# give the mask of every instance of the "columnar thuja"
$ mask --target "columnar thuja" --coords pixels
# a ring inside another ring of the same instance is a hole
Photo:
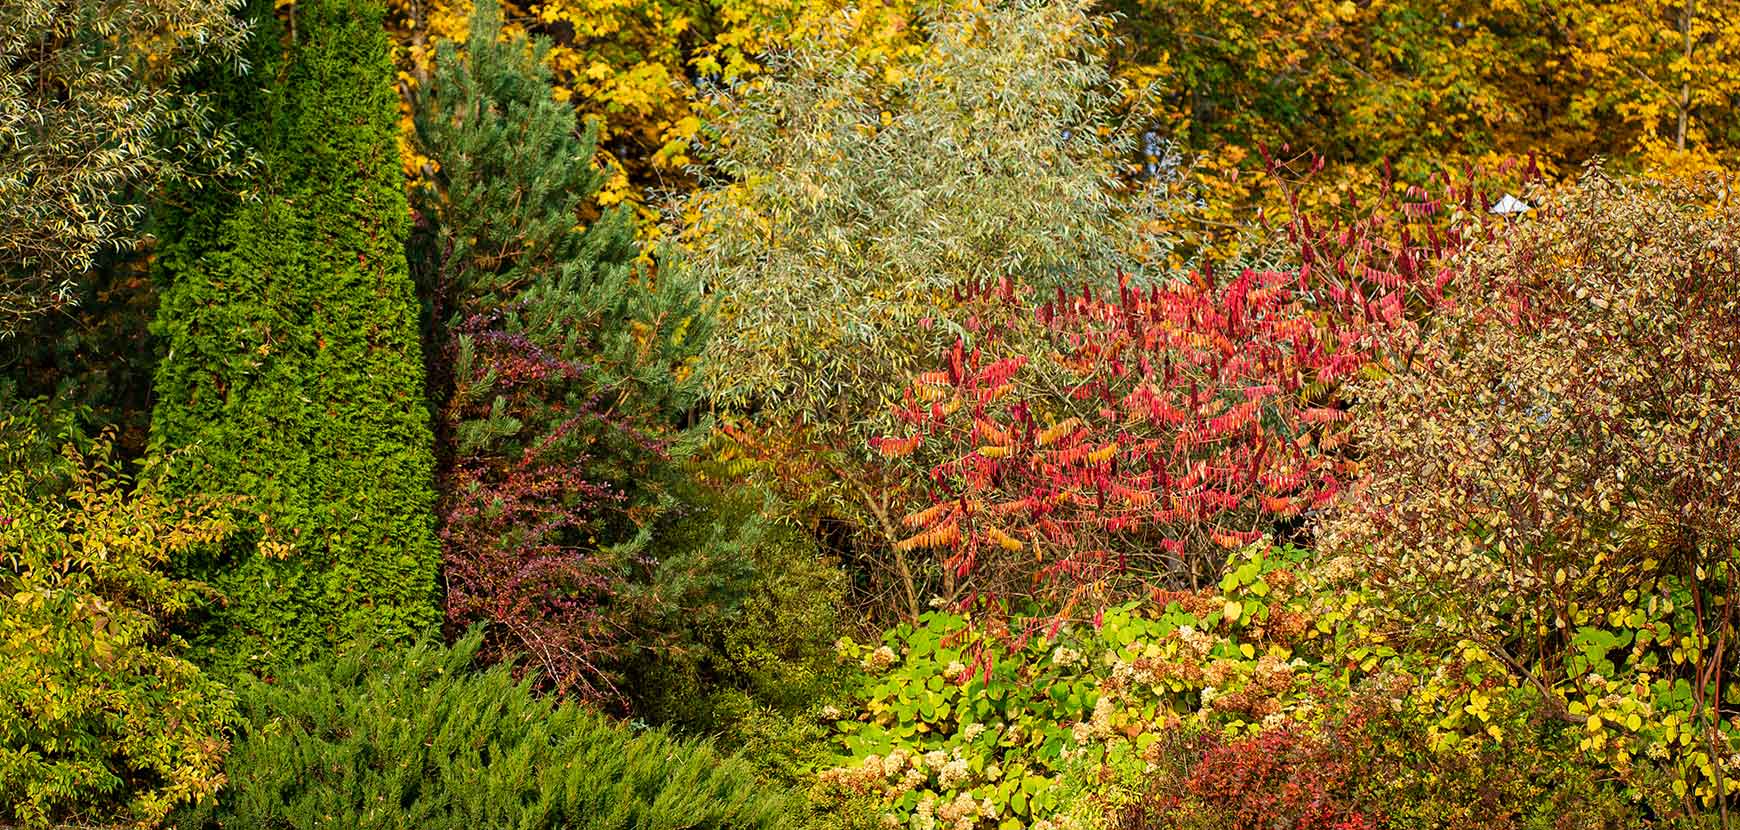
[[[1068,605],[1089,593],[1115,589],[1121,575],[1195,585],[1217,573],[1227,551],[1269,535],[1297,533],[1303,518],[1334,500],[1356,474],[1345,383],[1370,367],[1402,363],[1418,338],[1419,320],[1444,304],[1451,273],[1447,259],[1474,235],[1458,217],[1480,217],[1483,197],[1469,187],[1385,188],[1396,195],[1351,223],[1322,225],[1297,214],[1283,228],[1300,265],[1283,270],[1243,269],[1224,279],[1205,269],[1169,283],[1141,287],[1123,279],[1106,291],[1055,292],[1039,299],[1009,280],[964,290],[973,342],[957,342],[938,369],[918,375],[894,412],[894,428],[871,444],[884,457],[919,468],[932,492],[931,505],[906,516],[897,551],[937,551],[952,600],[976,593],[1045,594]]]

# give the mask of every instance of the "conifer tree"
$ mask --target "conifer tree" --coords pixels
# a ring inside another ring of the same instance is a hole
[[[502,38],[499,7],[480,3],[464,49],[443,43],[429,87],[421,91],[414,106],[419,149],[437,168],[418,198],[419,226],[412,253],[432,302],[434,395],[440,412],[441,530],[448,589],[449,623],[491,622],[491,653],[525,652],[550,684],[586,694],[607,694],[605,663],[622,642],[623,622],[608,615],[623,580],[646,576],[655,563],[642,555],[658,507],[670,496],[656,483],[695,391],[694,360],[707,334],[708,319],[695,283],[663,255],[654,268],[641,268],[628,210],[597,211],[592,201],[603,180],[594,166],[595,126],[577,134],[574,108],[551,97],[542,44]]]
[[[424,402],[415,295],[404,260],[407,210],[397,152],[396,97],[380,2],[302,0],[276,18],[269,0],[255,1],[257,75],[224,93],[228,110],[264,163],[255,194],[222,202],[206,199],[167,219],[157,273],[165,285],[154,331],[166,341],[166,355],[157,371],[151,441],[161,450],[188,448],[171,473],[178,488],[245,494],[253,520],[245,543],[185,564],[228,596],[196,643],[218,662],[256,668],[309,657],[336,641],[360,634],[405,635],[436,623],[437,548],[433,534],[432,435]]]

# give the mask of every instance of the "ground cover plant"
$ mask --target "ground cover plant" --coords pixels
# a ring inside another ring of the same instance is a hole
[[[184,826],[315,827],[344,826],[403,827],[635,828],[772,828],[784,811],[783,795],[758,788],[747,763],[719,758],[709,747],[680,743],[658,732],[629,733],[579,705],[538,697],[527,682],[515,681],[504,666],[474,675],[469,669],[482,641],[475,631],[449,648],[425,640],[406,649],[355,648],[288,672],[272,684],[248,683],[238,690],[244,722],[227,765],[235,793],[215,810],[184,816]]]

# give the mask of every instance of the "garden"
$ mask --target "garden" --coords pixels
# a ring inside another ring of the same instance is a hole
[[[1740,315],[1740,2],[1243,0],[3,0],[0,4],[0,828],[623,830],[1727,830],[1740,813]]]

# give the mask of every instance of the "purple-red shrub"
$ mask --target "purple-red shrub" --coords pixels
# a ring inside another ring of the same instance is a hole
[[[480,5],[463,59],[456,44],[442,44],[431,81],[419,89],[415,110],[419,150],[435,162],[433,178],[417,191],[420,224],[413,251],[433,306],[430,351],[440,459],[440,529],[450,629],[484,623],[486,658],[516,663],[550,688],[594,699],[620,699],[613,676],[625,651],[634,645],[637,608],[651,603],[635,597],[665,574],[645,544],[663,503],[667,453],[695,391],[694,359],[709,329],[696,284],[677,269],[642,269],[629,213],[609,210],[582,230],[576,228],[602,181],[590,164],[595,137],[575,135],[573,108],[550,99],[541,56],[522,40],[501,40],[499,13]],[[706,583],[709,560],[671,569],[680,578]]]

